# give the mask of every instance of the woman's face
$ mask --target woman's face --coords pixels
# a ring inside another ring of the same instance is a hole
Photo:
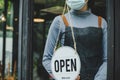
[[[84,8],[86,5],[87,7],[88,0],[66,0],[67,5],[72,9],[76,10],[80,10]]]

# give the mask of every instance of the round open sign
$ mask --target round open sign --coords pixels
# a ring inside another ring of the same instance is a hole
[[[75,80],[77,76],[78,76],[80,71],[81,65],[80,59],[77,52],[72,48],[68,46],[65,46],[61,47],[54,52],[56,53],[54,53],[52,58],[51,63],[52,72],[56,80]]]

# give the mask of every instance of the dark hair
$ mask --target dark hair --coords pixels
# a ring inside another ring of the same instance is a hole
[[[93,0],[88,0],[88,6],[89,8],[93,8],[94,4],[95,1]]]

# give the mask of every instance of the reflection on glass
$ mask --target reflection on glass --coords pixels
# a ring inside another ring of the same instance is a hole
[[[35,5],[34,6],[34,23],[33,27],[34,25],[33,30],[33,80],[49,80],[49,77],[47,73],[43,67],[42,64],[42,58],[44,47],[46,40],[49,28],[50,25],[55,15],[58,14],[56,15],[60,14],[63,8],[62,5],[63,7],[64,0],[43,0],[45,1],[39,0],[34,0]],[[51,15],[48,14],[51,13]],[[49,13],[46,13],[47,12]]]
[[[0,30],[0,61],[2,61],[2,54],[3,44],[3,40],[2,35],[3,37],[3,32],[4,31]],[[1,26],[0,25],[0,27],[1,27]]]
[[[9,0],[8,3],[8,7],[6,8],[8,8],[6,19],[3,12],[4,10],[4,0],[0,0],[0,58],[1,64],[0,62],[1,66],[2,64],[3,57],[2,59],[3,54],[2,56],[3,52],[2,53],[3,49],[3,24],[6,20],[6,33],[5,37],[6,35],[5,40],[6,44],[5,47],[6,45],[5,50],[5,54],[6,52],[5,59],[5,78],[8,74],[8,72],[11,73],[12,67],[12,52],[13,48],[12,50],[13,44],[13,24],[12,26],[13,22],[12,23],[13,19],[13,6],[11,2]],[[0,71],[0,77],[1,75],[1,69]],[[9,72],[8,70],[9,68]]]
[[[44,68],[42,68],[42,64],[41,63],[42,60],[40,59],[43,58],[41,57],[43,55],[43,49],[41,50],[41,47],[43,47],[44,48],[44,44],[42,44],[42,41],[46,40],[47,37],[47,34],[46,34],[48,31],[50,25],[47,23],[48,22],[52,21],[53,19],[56,15],[60,15],[60,13],[62,13],[62,7],[63,7],[63,4],[62,3],[64,3],[64,1],[60,0],[58,4],[57,2],[55,3],[52,0],[50,0],[51,1],[51,3],[48,2],[49,4],[46,3],[42,3],[40,1],[37,1],[35,0],[35,4],[37,4],[37,5],[35,5],[35,11],[34,12],[35,12],[35,15],[34,16],[35,16],[35,19],[36,17],[42,18],[42,19],[45,19],[44,25],[41,25],[41,23],[35,25],[36,27],[34,27],[34,30],[36,34],[33,34],[35,38],[34,39],[35,39],[35,44],[37,44],[35,45],[36,48],[36,50],[34,49],[34,51],[37,51],[38,54],[39,54],[40,58],[39,62],[37,63],[39,65],[37,68],[38,68],[38,71],[39,71],[38,75],[41,75],[37,77],[44,78],[45,79],[44,77],[47,72],[46,73],[42,73],[45,72],[44,70]],[[98,1],[93,2],[94,0],[91,0],[91,3],[93,3],[94,5],[90,5],[91,6],[91,9],[88,10],[92,11],[94,14],[98,16],[102,16],[102,17],[106,18],[106,3],[105,0],[98,0]],[[45,5],[45,7],[42,7],[38,5]],[[42,37],[43,34],[45,37]],[[39,13],[39,11],[42,11]],[[40,27],[43,27],[40,29]],[[41,32],[41,30],[43,31]],[[37,49],[39,50],[37,51]],[[34,61],[35,62],[36,59]],[[103,21],[104,24],[104,21]],[[40,36],[37,36],[40,35]],[[38,43],[37,40],[38,40]],[[56,0],[56,1],[58,1]],[[39,42],[39,41],[41,41]],[[41,44],[40,43],[41,42]],[[36,45],[38,45],[36,46]],[[34,57],[36,57],[34,56]],[[60,11],[61,11],[61,12]],[[97,19],[97,18],[96,18]],[[45,31],[45,32],[44,32]],[[51,31],[52,32],[52,31]],[[45,39],[44,38],[45,38]],[[46,51],[47,52],[47,51]],[[49,52],[49,51],[48,51]],[[36,66],[36,65],[35,65]],[[34,76],[33,76],[34,77]]]
[[[0,77],[1,79],[2,71],[2,56],[3,44],[3,29],[2,31],[3,27],[2,29],[2,24],[5,20],[5,18],[3,14],[4,4],[4,0],[0,0]]]
[[[7,17],[6,32],[6,51],[5,60],[6,58],[5,62],[6,60],[5,65],[5,72],[6,76],[9,75],[7,74],[12,72],[12,58],[13,44],[13,21],[12,23],[13,19],[13,5],[9,0],[8,4],[8,8]]]

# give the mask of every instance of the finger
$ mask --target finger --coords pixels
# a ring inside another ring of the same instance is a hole
[[[80,80],[80,76],[77,76],[76,80]]]

